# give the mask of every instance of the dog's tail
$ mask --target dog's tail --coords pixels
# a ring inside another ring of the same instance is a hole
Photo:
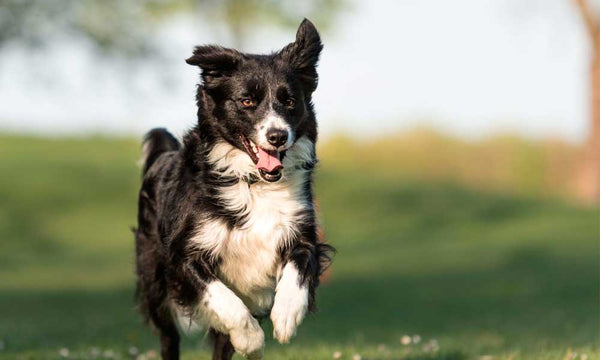
[[[143,143],[143,155],[141,162],[143,165],[143,174],[145,174],[162,153],[170,151],[175,151],[180,149],[180,144],[178,140],[164,128],[154,128],[145,135]]]

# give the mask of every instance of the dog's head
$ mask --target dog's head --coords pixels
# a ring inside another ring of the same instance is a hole
[[[198,100],[208,117],[205,121],[209,121],[220,137],[234,146],[246,152],[255,164],[263,179],[270,182],[281,179],[282,159],[286,151],[302,136],[307,136],[315,142],[316,134],[316,124],[311,99],[313,92],[316,88],[318,79],[316,68],[322,46],[318,32],[312,23],[305,19],[297,31],[296,40],[279,51],[269,55],[255,55],[242,53],[235,50],[212,45],[197,47],[191,57],[185,62],[201,67],[203,84],[199,87]]]

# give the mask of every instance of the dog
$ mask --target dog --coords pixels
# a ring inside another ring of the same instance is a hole
[[[198,122],[183,138],[182,143],[164,129],[153,129],[144,138],[143,178],[138,203],[138,225],[135,231],[137,284],[136,297],[140,311],[159,333],[162,360],[179,359],[180,328],[204,327],[213,340],[213,360],[230,360],[235,351],[248,359],[262,359],[264,351],[264,334],[259,323],[269,316],[273,324],[273,336],[281,343],[289,342],[306,313],[315,310],[315,290],[319,284],[319,277],[330,264],[335,248],[318,240],[312,186],[316,155],[317,125],[312,99],[318,80],[316,68],[323,47],[317,29],[305,18],[298,29],[295,41],[270,55],[253,55],[214,45],[197,46],[186,62],[201,69],[201,78],[196,97]]]

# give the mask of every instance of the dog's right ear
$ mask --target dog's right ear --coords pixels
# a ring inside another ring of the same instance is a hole
[[[320,54],[323,48],[319,34],[314,24],[307,19],[304,19],[298,28],[295,42],[289,44],[280,51],[277,56],[289,63],[294,72],[298,75],[305,85],[306,83],[306,88],[310,94],[317,88],[318,76],[316,69]]]
[[[197,46],[191,57],[185,60],[187,64],[198,66],[202,69],[202,76],[220,77],[236,69],[239,65],[242,58],[241,53],[235,50],[214,45]]]

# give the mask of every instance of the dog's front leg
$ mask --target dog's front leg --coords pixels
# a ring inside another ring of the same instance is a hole
[[[272,321],[274,330],[273,336],[281,343],[287,343],[295,335],[297,327],[302,321],[307,311],[309,302],[309,293],[308,284],[302,282],[302,278],[294,261],[289,261],[285,266],[281,277],[276,288],[276,293],[273,307],[271,311],[270,317]]]
[[[225,285],[220,281],[215,279],[206,286],[200,304],[201,313],[208,325],[217,330],[230,336],[230,341],[237,352],[249,359],[262,359],[264,350],[264,334],[257,320],[252,316],[250,312],[241,300]]]

